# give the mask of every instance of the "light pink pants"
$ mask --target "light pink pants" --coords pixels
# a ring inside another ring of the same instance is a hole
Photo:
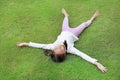
[[[93,21],[89,20],[86,22],[84,22],[77,27],[75,28],[70,28],[69,26],[69,22],[68,17],[65,17],[63,21],[62,27],[62,31],[68,31],[74,34],[74,35],[78,37],[80,33],[92,23],[92,22]]]

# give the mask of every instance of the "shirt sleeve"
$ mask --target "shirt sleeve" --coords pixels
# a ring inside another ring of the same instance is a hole
[[[89,56],[84,53],[73,47],[70,51],[70,53],[80,56],[80,57],[89,62],[95,64],[93,63],[97,61],[97,59],[95,59]]]
[[[37,43],[29,42],[29,46],[31,47],[38,48],[46,49],[53,50],[53,44],[41,44]]]

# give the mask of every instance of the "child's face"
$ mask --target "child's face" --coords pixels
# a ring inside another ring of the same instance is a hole
[[[54,51],[53,49],[54,54],[58,55],[61,54],[65,54],[66,53],[66,49],[64,45],[57,45],[56,47],[55,45]]]

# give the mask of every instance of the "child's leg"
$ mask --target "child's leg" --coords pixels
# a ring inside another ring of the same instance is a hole
[[[63,15],[65,16],[63,22],[62,27],[62,31],[65,31],[69,29],[69,21],[68,16],[69,16],[67,12],[66,12],[64,8],[62,10]]]
[[[77,27],[72,29],[74,30],[73,31],[74,35],[79,36],[80,33],[92,23],[91,19],[90,21],[89,19],[88,21],[83,23]]]
[[[68,17],[65,17],[63,21],[62,27],[62,31],[67,31],[65,30],[69,29],[69,22]]]
[[[77,36],[79,36],[80,33],[91,24],[94,19],[99,15],[98,11],[96,11],[92,17],[91,18],[91,19],[86,22],[83,23],[77,27],[72,29],[72,33]]]

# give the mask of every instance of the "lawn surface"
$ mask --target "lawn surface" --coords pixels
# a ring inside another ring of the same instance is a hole
[[[120,58],[120,25],[119,27],[120,19],[120,1],[118,0],[0,0],[0,80],[120,80],[120,62],[119,64]],[[67,59],[65,62],[61,63],[55,63],[51,61],[50,57],[45,56],[42,49],[26,48],[20,48],[16,47],[16,43],[25,41],[27,42],[31,41],[41,43],[51,43],[55,41],[58,34],[59,35],[60,34],[63,17],[62,13],[61,15],[61,10],[63,7],[66,9],[70,16],[69,15],[70,21],[70,25],[71,27],[75,27],[81,23],[88,20],[91,17],[95,10],[99,10],[100,14],[100,16],[94,21],[92,25],[88,28],[81,34],[78,43],[77,41],[75,47],[84,52],[92,57],[96,58],[101,63],[108,68],[108,72],[104,74],[98,70],[95,66],[77,56],[73,55],[68,55]]]

